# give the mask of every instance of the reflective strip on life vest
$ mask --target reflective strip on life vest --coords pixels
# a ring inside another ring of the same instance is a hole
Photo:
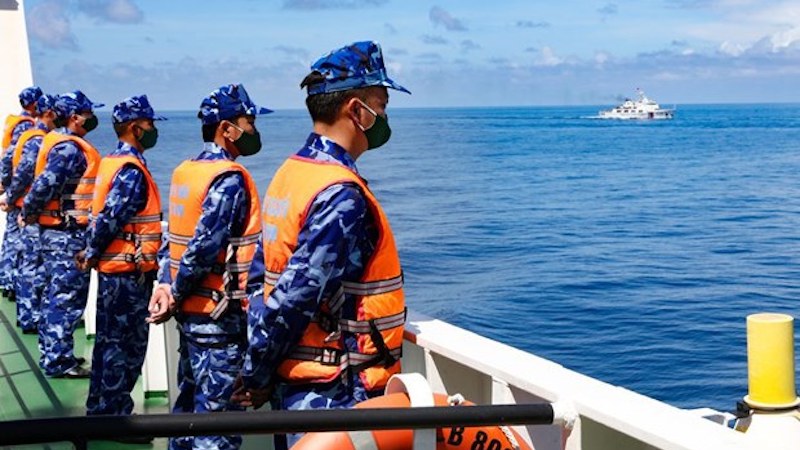
[[[338,323],[341,331],[356,333],[369,333],[371,330],[371,323],[374,323],[378,331],[386,330],[404,325],[406,317],[406,311],[388,316],[378,318],[367,321],[358,321],[354,320],[340,319]]]
[[[239,237],[229,237],[229,244],[232,246],[242,246],[252,244],[256,244],[260,236],[260,232],[257,233]]]
[[[383,359],[384,355],[380,353],[376,354],[368,354],[353,352],[347,352],[335,348],[296,346],[288,357],[291,359],[316,362],[324,365],[335,366],[339,366],[339,370],[343,370],[350,366],[357,366],[377,360]],[[397,360],[402,356],[402,347],[389,350],[389,354]]]
[[[156,261],[158,256],[150,254],[142,254],[138,257],[127,253],[119,253],[113,254],[109,253],[105,253],[99,257],[99,260],[106,261],[120,261],[132,263],[136,263],[137,260],[152,261]]]
[[[93,194],[76,194],[72,193],[74,194],[65,194],[61,197],[66,200],[90,200],[93,198]]]
[[[398,276],[390,279],[363,283],[357,282],[343,281],[342,284],[346,293],[354,295],[376,295],[395,291],[402,288],[403,284],[403,278],[402,274]]]
[[[160,213],[158,214],[142,216],[135,216],[128,221],[128,223],[133,224],[143,223],[158,222],[162,221],[162,214]]]

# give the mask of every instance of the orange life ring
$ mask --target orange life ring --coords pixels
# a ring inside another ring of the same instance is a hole
[[[512,450],[534,450],[521,436],[509,427],[499,426],[484,426],[480,427],[453,427],[436,429],[437,450],[454,449]],[[306,434],[293,446],[291,450],[323,450],[328,449],[357,450],[349,432],[316,432]],[[409,429],[404,430],[378,430],[370,432],[377,448],[381,450],[411,450],[413,446],[413,432]],[[406,408],[411,406],[407,393],[393,393],[374,398],[357,404],[354,408]],[[447,394],[434,394],[435,406],[449,406]],[[458,406],[474,406],[473,402],[465,401]]]

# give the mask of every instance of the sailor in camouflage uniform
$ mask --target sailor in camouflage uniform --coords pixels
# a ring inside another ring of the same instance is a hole
[[[272,394],[272,408],[285,410],[345,408],[381,393],[390,374],[398,372],[405,312],[402,287],[402,275],[392,233],[382,209],[359,174],[355,160],[367,150],[383,145],[391,136],[385,112],[389,88],[409,93],[387,76],[380,47],[374,42],[357,42],[327,54],[311,66],[312,71],[300,85],[308,89],[306,104],[315,126],[302,148],[278,169],[265,196],[262,216],[263,238],[257,251],[265,253],[264,268],[253,265],[252,278],[256,269],[264,269],[264,287],[251,295],[248,317],[249,347],[233,401],[256,407]],[[300,435],[290,435],[287,442],[276,436],[276,449],[292,445]]]
[[[151,302],[151,321],[159,322],[159,293],[168,289],[177,307],[177,316],[181,332],[180,358],[178,374],[180,392],[172,412],[203,413],[243,409],[230,402],[234,380],[239,371],[246,342],[245,294],[246,278],[260,232],[258,192],[248,171],[234,160],[239,156],[253,155],[261,149],[260,136],[255,126],[256,115],[271,112],[254,104],[241,84],[221,86],[203,100],[199,112],[205,144],[203,151],[195,158],[184,162],[174,170],[170,191],[169,224],[169,260],[163,262],[159,273],[160,284]],[[170,449],[237,449],[241,444],[241,436],[196,436],[170,439]]]
[[[42,96],[43,92],[37,85],[21,90],[19,100],[23,110],[20,115],[10,116],[6,121],[6,127],[3,138],[2,158],[0,158],[0,185],[3,191],[7,190],[12,180],[12,159],[13,151],[19,138],[24,132],[33,128],[35,124],[37,100]],[[17,221],[18,211],[10,210],[7,215],[7,220],[0,257],[0,289],[5,297],[15,301],[14,283],[18,269],[16,263],[18,255],[20,231]]]
[[[148,339],[147,309],[157,269],[156,255],[161,239],[161,206],[160,195],[149,171],[143,153],[155,145],[159,135],[153,121],[165,119],[155,114],[146,95],[129,97],[113,107],[112,118],[114,129],[119,139],[117,148],[102,160],[98,173],[93,202],[87,249],[76,258],[82,269],[96,268],[98,273],[98,287],[97,328],[92,361],[92,373],[87,404],[87,415],[131,415],[134,404],[130,394],[140,374],[145,357]]]
[[[40,230],[37,223],[21,228],[18,242],[17,259],[14,265],[17,269],[15,280],[15,290],[17,301],[17,321],[25,334],[36,334],[38,329],[42,288],[44,284],[40,248]],[[6,192],[6,207],[15,212],[15,219],[32,184],[36,160],[45,134],[55,128],[62,118],[58,116],[55,107],[58,96],[45,94],[37,100],[36,108],[38,116],[36,126],[22,135],[14,148],[12,159],[12,180]]]
[[[20,215],[22,223],[39,223],[41,230],[41,250],[44,257],[45,291],[42,298],[39,332],[40,365],[46,375],[53,377],[88,378],[90,372],[80,365],[82,361],[75,357],[73,335],[86,305],[90,275],[76,267],[75,256],[86,247],[85,237],[96,172],[99,166],[100,156],[96,149],[82,137],[97,127],[98,121],[93,109],[104,105],[91,102],[80,90],[60,95],[55,106],[59,115],[66,118],[65,126],[52,131],[45,136],[34,171],[35,177],[31,190],[26,197]]]

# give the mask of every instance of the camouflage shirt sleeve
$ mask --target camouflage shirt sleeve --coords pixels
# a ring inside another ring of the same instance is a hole
[[[24,195],[25,191],[32,184],[36,160],[37,155],[43,141],[43,138],[39,136],[33,136],[27,141],[23,147],[21,158],[17,168],[13,173],[11,181],[7,191],[8,199],[8,203],[12,204],[18,199]]]
[[[90,229],[86,257],[91,258],[99,256],[108,246],[120,230],[145,206],[147,199],[147,185],[142,171],[134,165],[126,165],[114,177],[103,208],[94,220]]]
[[[5,190],[8,188],[11,182],[12,174],[12,166],[13,154],[14,146],[12,145],[5,151],[0,161],[0,182]]]
[[[239,232],[245,222],[247,211],[247,197],[243,175],[237,173],[231,173],[220,177],[213,182],[202,205],[202,213],[194,235],[187,245],[187,249],[182,256],[177,274],[172,284],[173,295],[178,302],[183,298],[189,295],[216,263],[218,254],[227,244],[229,237],[234,233]]]
[[[34,179],[30,193],[25,198],[22,213],[23,218],[30,216],[36,216],[41,213],[46,202],[60,195],[68,179],[79,178],[85,171],[87,166],[86,159],[80,149],[73,142],[69,141],[58,144],[50,150],[43,173]]]
[[[171,274],[169,268],[169,234],[165,231],[162,235],[162,240],[157,254],[158,268],[157,281],[161,284],[171,284],[172,282]]]
[[[363,194],[354,184],[339,184],[330,187],[319,194],[312,204],[306,221],[299,234],[297,247],[277,283],[265,301],[263,285],[252,294],[248,313],[248,336],[249,344],[242,371],[245,386],[252,388],[263,388],[269,384],[278,366],[300,339],[322,301],[339,287],[350,258],[355,252],[359,237],[364,235],[366,204]]]

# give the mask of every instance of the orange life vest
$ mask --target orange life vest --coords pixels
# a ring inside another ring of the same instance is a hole
[[[34,119],[30,116],[18,115],[9,114],[6,118],[2,138],[2,148],[0,148],[0,153],[4,152],[11,144],[14,129],[22,122],[29,122],[34,123]]]
[[[244,229],[240,236],[232,236],[229,240],[227,248],[223,248],[218,255],[216,264],[189,296],[182,299],[180,307],[184,313],[208,315],[215,319],[219,318],[226,310],[230,301],[235,300],[239,302],[244,310],[247,306],[246,290],[248,272],[255,253],[255,248],[261,229],[258,194],[255,184],[247,170],[240,164],[227,160],[201,161],[185,161],[176,168],[173,174],[169,198],[169,242],[170,268],[173,281],[176,278],[181,259],[194,235],[202,213],[202,204],[212,183],[221,175],[228,173],[239,173],[243,176],[250,204]]]
[[[34,174],[36,178],[44,172],[50,151],[58,144],[71,140],[82,152],[86,160],[87,168],[80,178],[68,179],[61,194],[47,202],[38,219],[39,224],[45,226],[54,226],[62,224],[65,217],[73,217],[79,225],[87,226],[96,178],[101,159],[100,154],[89,142],[78,136],[62,134],[53,131],[45,135],[42,145],[38,155]],[[65,199],[74,201],[73,209],[63,210],[62,204]]]
[[[265,273],[265,296],[274,287],[297,246],[298,236],[306,220],[308,209],[318,194],[332,184],[353,183],[361,188],[376,224],[379,238],[374,253],[366,264],[360,280],[344,281],[340,290],[324,301],[320,309],[307,328],[296,347],[277,369],[278,374],[289,383],[310,383],[332,381],[347,367],[357,371],[368,391],[382,388],[392,374],[399,372],[405,319],[405,309],[402,271],[393,235],[386,216],[378,202],[365,183],[355,172],[337,163],[324,163],[293,155],[278,169],[267,191],[263,209]],[[355,297],[357,317],[340,317],[345,293]],[[348,352],[344,346],[341,332],[348,332],[357,336],[358,352]]]
[[[32,138],[36,136],[44,137],[47,133],[47,132],[38,128],[33,128],[22,133],[16,144],[12,158],[12,174],[16,171],[21,160],[24,145]],[[30,190],[30,184],[26,189],[25,193],[15,201],[15,206],[21,209],[26,195]]]
[[[92,206],[93,219],[103,210],[107,196],[111,188],[113,180],[124,166],[133,165],[143,173],[147,184],[147,200],[144,208],[122,227],[119,233],[103,251],[99,258],[97,270],[104,273],[149,272],[157,269],[157,254],[161,240],[161,201],[158,188],[147,168],[133,155],[112,155],[102,158],[98,171]]]

